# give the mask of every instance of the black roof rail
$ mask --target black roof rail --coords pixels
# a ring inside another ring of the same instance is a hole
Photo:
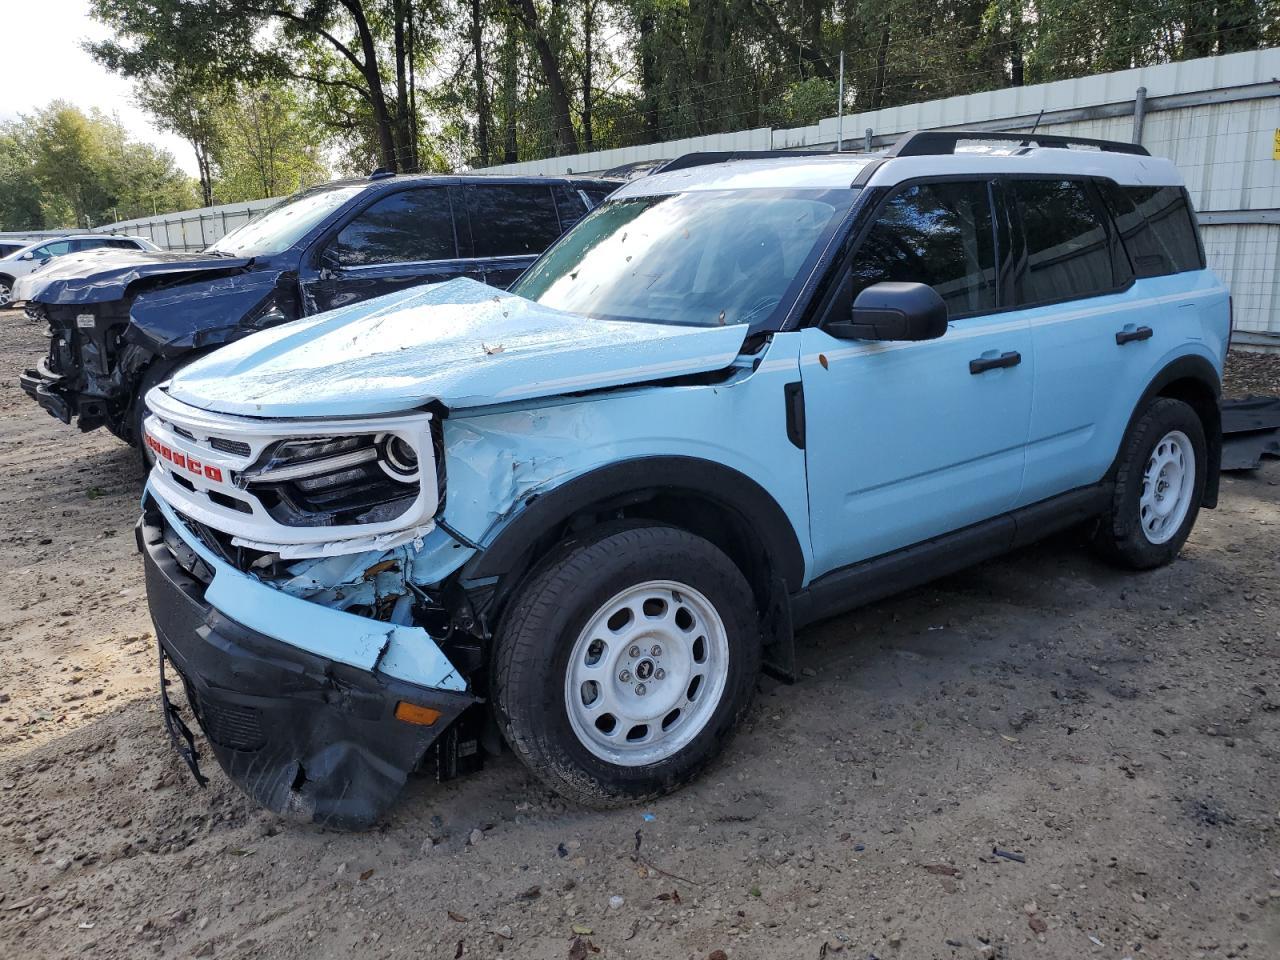
[[[1146,148],[1138,144],[1064,135],[973,130],[926,130],[910,132],[898,139],[884,156],[889,157],[925,156],[954,154],[957,144],[962,141],[990,141],[1016,143],[1026,146],[1057,147],[1085,146],[1095,148],[1101,151],[1143,156],[1150,156]]]
[[[739,160],[766,159],[823,156],[840,156],[829,151],[803,151],[771,150],[753,151],[715,151],[690,153],[672,159],[650,171],[652,174],[663,173],[717,163]]]

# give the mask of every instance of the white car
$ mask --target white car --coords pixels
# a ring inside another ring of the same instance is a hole
[[[36,241],[0,258],[0,308],[7,306],[14,298],[14,285],[16,280],[34,272],[56,257],[101,248],[153,251],[160,249],[150,241],[139,237],[96,234],[53,237]]]

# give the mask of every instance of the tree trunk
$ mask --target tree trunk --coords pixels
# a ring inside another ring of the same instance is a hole
[[[891,19],[886,14],[876,51],[876,66],[871,101],[871,110],[880,110],[884,105],[884,95],[886,86],[888,53],[891,36]]]
[[[360,0],[343,0],[343,4],[351,14],[357,30],[363,57],[362,71],[368,90],[379,147],[381,167],[394,172],[401,170],[395,140],[393,122],[382,87],[382,81],[374,38]]]
[[[570,101],[561,63],[541,26],[533,0],[517,0],[515,10],[533,45],[547,86],[552,108],[554,140],[558,154],[578,153],[578,142],[572,121]]]
[[[518,163],[517,123],[516,118],[516,102],[518,90],[518,57],[519,49],[516,36],[512,26],[508,25],[502,56],[502,90],[504,126],[503,163]]]
[[[588,152],[592,151],[594,139],[592,125],[593,40],[595,9],[595,0],[583,0],[584,57],[583,78],[583,108],[582,113],[583,149]]]
[[[485,75],[482,23],[481,0],[471,0],[471,37],[474,61],[475,102],[477,118],[476,143],[478,166],[483,167],[488,165],[490,161],[489,131],[490,113]]]
[[[651,13],[645,13],[639,20],[640,48],[640,82],[643,101],[643,119],[645,132],[650,142],[656,141],[658,133],[658,100],[656,74],[656,60],[653,50],[654,19]]]

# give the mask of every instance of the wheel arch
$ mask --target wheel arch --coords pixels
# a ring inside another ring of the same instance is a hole
[[[1206,466],[1206,481],[1201,506],[1211,509],[1217,505],[1219,487],[1222,439],[1220,406],[1221,380],[1215,367],[1204,357],[1197,355],[1185,355],[1175,359],[1162,368],[1149,383],[1133,410],[1124,436],[1153,399],[1162,397],[1179,400],[1188,404],[1195,411],[1203,426],[1208,450],[1208,462]],[[1113,477],[1118,466],[1119,454],[1108,475]]]
[[[612,519],[645,519],[674,525],[711,541],[735,562],[750,582],[763,612],[775,600],[780,585],[784,593],[800,589],[806,564],[798,535],[780,504],[761,485],[738,471],[715,462],[683,456],[654,456],[624,460],[584,473],[527,502],[487,547],[464,565],[459,574],[462,586],[496,583],[493,600],[498,610],[545,552],[572,533]]]

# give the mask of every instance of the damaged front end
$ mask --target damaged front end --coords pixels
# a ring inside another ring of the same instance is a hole
[[[49,280],[27,307],[28,317],[48,324],[49,349],[44,357],[20,376],[21,388],[53,417],[87,432],[104,426],[126,442],[134,443],[142,392],[182,363],[208,349],[297,316],[295,284],[272,269],[256,269],[251,261],[210,258],[188,264],[154,255],[156,262],[112,270]]]
[[[367,827],[390,805],[412,771],[447,778],[479,762],[480,700],[468,679],[479,663],[479,645],[455,626],[439,597],[418,584],[439,582],[472,554],[432,522],[439,501],[435,433],[429,413],[335,423],[272,421],[211,417],[155,392],[145,440],[156,457],[136,535],[146,566],[149,603],[163,658],[177,670],[195,716],[223,770],[253,799],[281,814],[345,828]],[[183,719],[165,695],[166,725],[199,778],[195,741],[184,735]]]

